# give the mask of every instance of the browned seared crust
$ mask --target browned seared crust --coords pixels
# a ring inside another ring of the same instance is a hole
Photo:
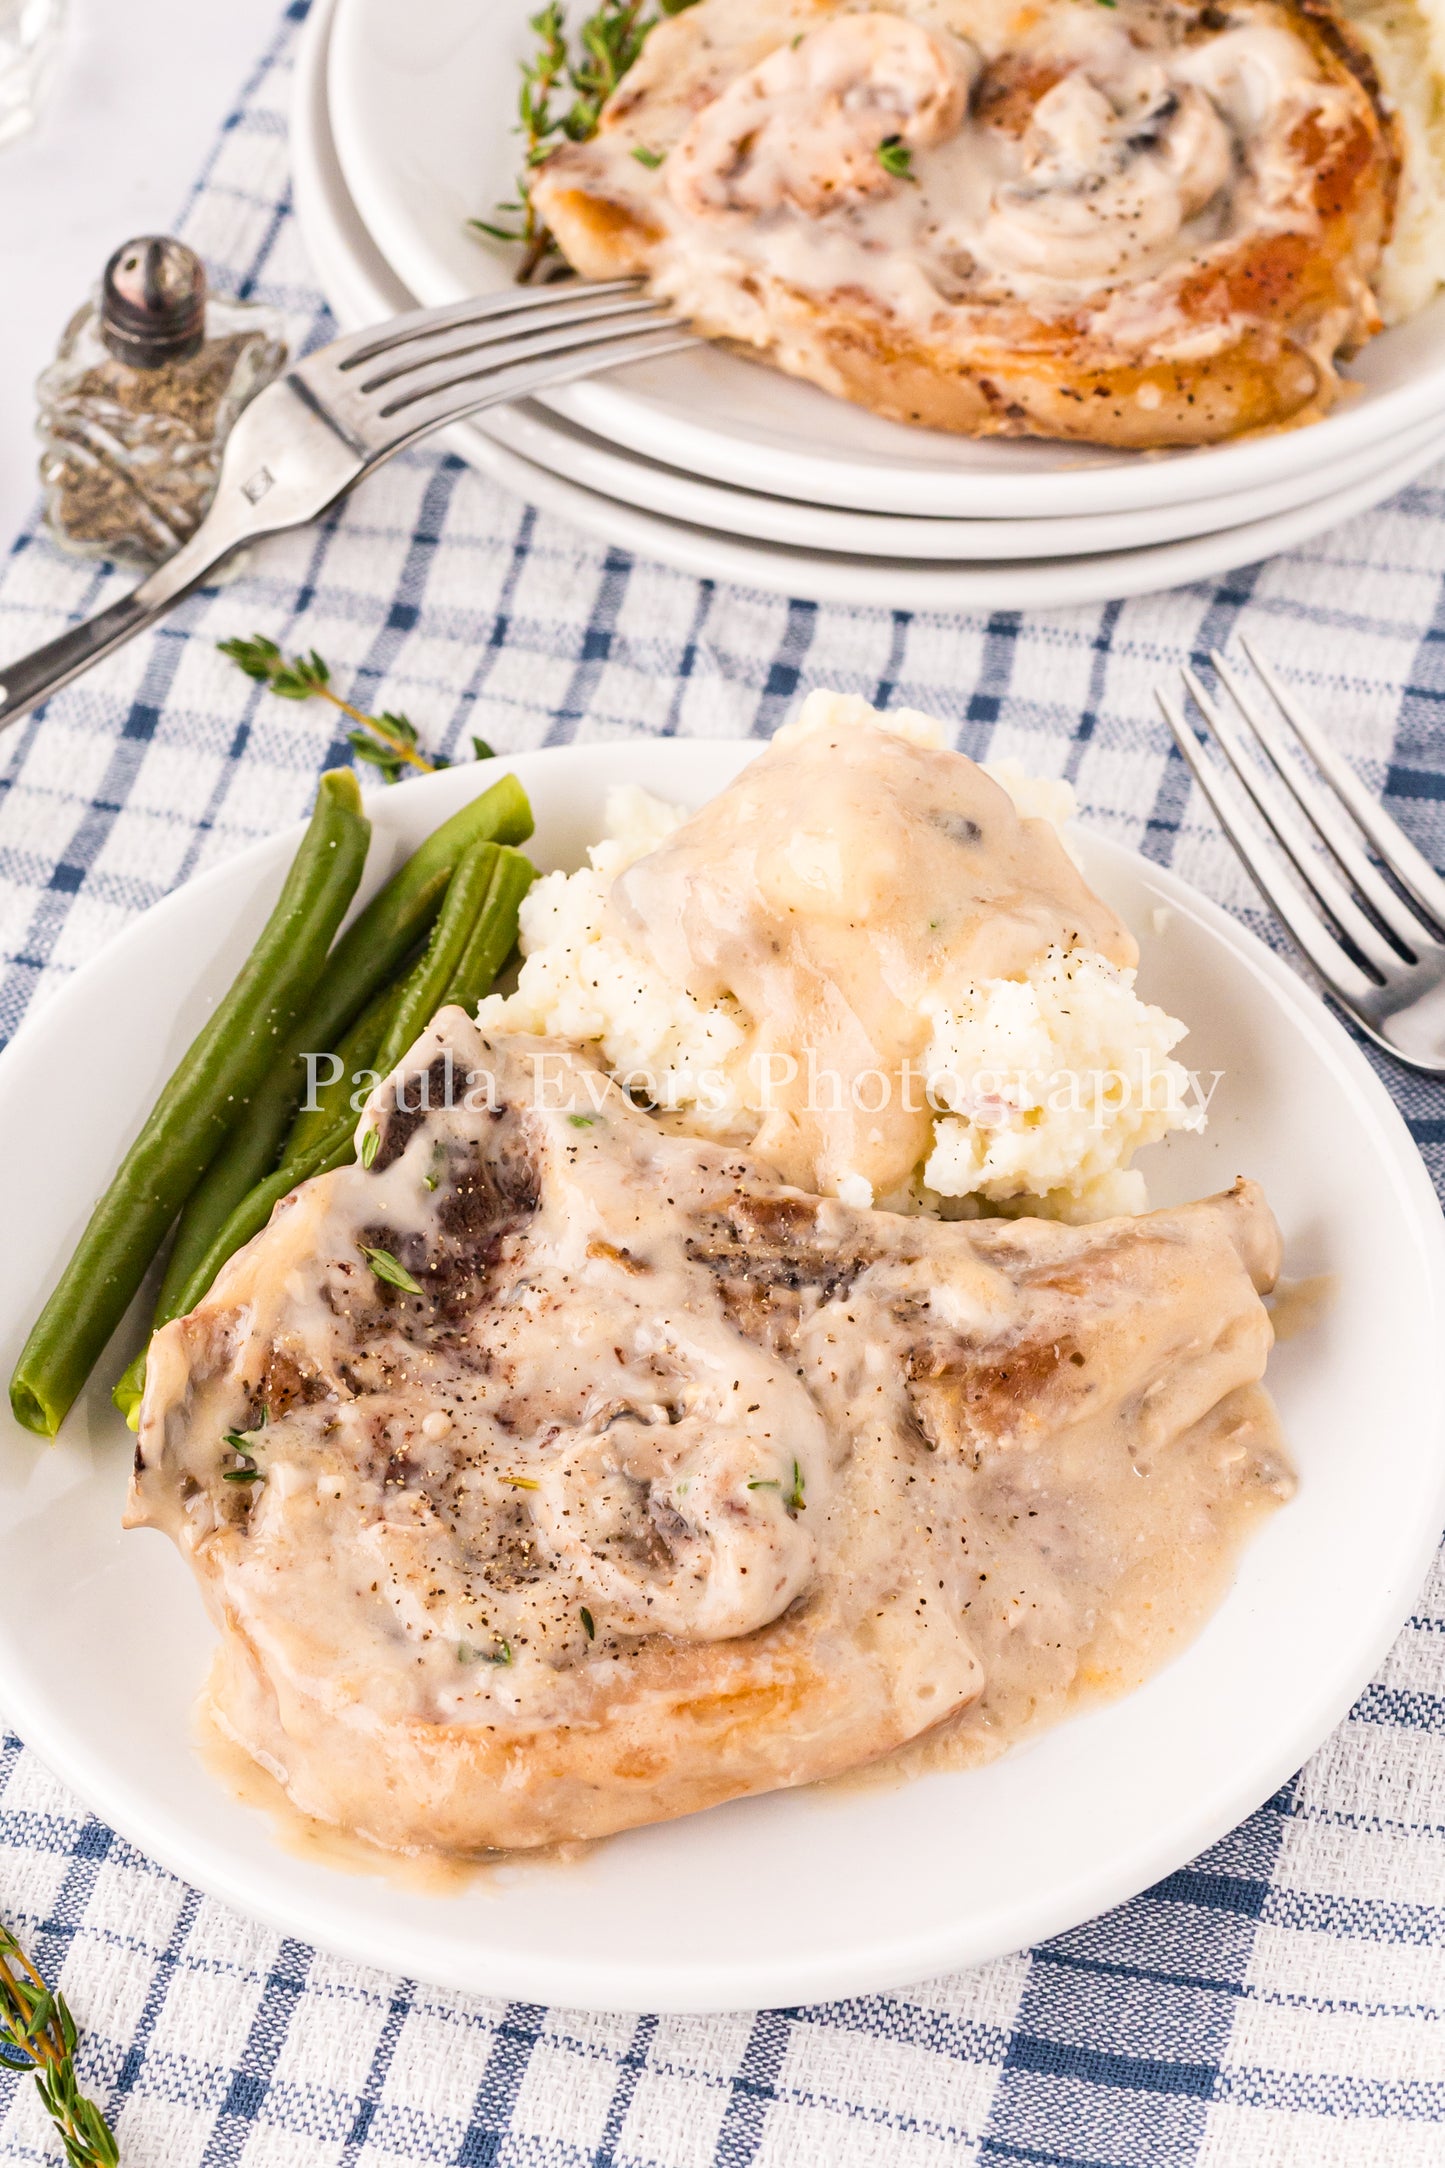
[[[211,1682],[212,1703],[226,1731],[278,1771],[295,1806],[393,1849],[423,1848],[471,1855],[488,1848],[524,1848],[597,1837],[688,1814],[730,1799],[809,1782],[864,1765],[924,1728],[895,1710],[885,1666],[852,1647],[851,1637],[819,1638],[816,1622],[793,1619],[741,1644],[651,1648],[632,1658],[619,1690],[571,1723],[509,1734],[415,1720],[373,1728],[338,1710],[320,1716],[312,1696],[297,1694],[242,1629],[223,1636]]]

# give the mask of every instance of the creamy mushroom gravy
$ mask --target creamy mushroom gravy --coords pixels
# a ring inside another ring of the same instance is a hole
[[[619,928],[702,1005],[734,1001],[746,1035],[734,1066],[771,1083],[770,1107],[752,1149],[799,1187],[832,1191],[847,1177],[866,1179],[876,1197],[905,1191],[930,1150],[932,1117],[919,1068],[931,1027],[927,1008],[983,981],[1022,977],[1050,951],[1097,953],[1124,970],[1137,966],[1138,949],[1126,926],[1090,890],[1048,820],[1021,817],[1006,791],[973,762],[885,727],[849,720],[811,727],[789,726],[723,791],[616,881],[607,905]],[[855,1095],[854,1081],[871,1077],[879,1082]]]
[[[985,1673],[980,1699],[928,1733],[837,1782],[898,1781],[933,1770],[981,1766],[1060,1721],[1133,1691],[1189,1644],[1227,1592],[1241,1549],[1260,1521],[1293,1495],[1295,1478],[1272,1401],[1259,1387],[1231,1393],[1200,1422],[1140,1463],[1117,1433],[1102,1440],[1045,1440],[1038,1451],[1036,1503],[1022,1508],[1012,1488],[983,1481],[967,1501],[971,1553],[979,1565],[965,1618]]]
[[[1267,1301],[1276,1344],[1291,1340],[1312,1329],[1328,1314],[1338,1296],[1340,1278],[1334,1273],[1321,1273],[1295,1278],[1280,1278]]]
[[[490,1043],[456,1010],[445,1012],[371,1104],[377,1155],[303,1187],[223,1273],[207,1301],[153,1343],[129,1521],[165,1527],[193,1565],[222,1636],[212,1688],[222,1725],[282,1782],[297,1810],[394,1848],[468,1852],[594,1836],[747,1793],[831,1776],[916,1741],[914,1766],[982,1758],[1088,1698],[1132,1683],[1194,1628],[1254,1518],[1289,1493],[1291,1476],[1257,1385],[1272,1337],[1260,1293],[1277,1276],[1278,1234],[1257,1189],[1086,1229],[1029,1221],[944,1224],[856,1210],[778,1186],[765,1168],[707,1144],[669,1137],[574,1052],[519,1038]],[[492,1079],[439,1106],[447,1063],[459,1079]],[[239,1438],[260,1480],[231,1484]]]
[[[659,238],[652,264],[653,285],[685,314],[747,334],[750,273],[808,294],[859,293],[903,323],[926,328],[946,309],[1016,302],[1050,318],[1105,297],[1094,335],[1130,347],[1179,330],[1179,279],[1222,243],[1317,226],[1300,186],[1330,136],[1353,125],[1366,98],[1353,79],[1326,80],[1316,55],[1274,0],[1231,0],[1227,9],[1176,7],[1168,0],[1078,1],[921,0],[901,9],[820,12],[812,0],[737,0],[699,49],[695,25],[662,26],[615,106],[616,134],[558,154],[537,189],[542,211],[582,173],[604,174],[608,197]],[[637,158],[627,115],[642,96],[667,163]],[[1379,327],[1374,302],[1362,279],[1356,299],[1359,337]],[[1223,320],[1195,334],[1222,347],[1239,328]]]

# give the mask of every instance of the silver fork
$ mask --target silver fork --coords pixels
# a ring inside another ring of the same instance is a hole
[[[638,280],[619,280],[502,294],[409,314],[334,342],[299,361],[244,408],[226,445],[215,499],[199,527],[177,553],[117,603],[0,671],[0,729],[15,721],[157,619],[238,549],[262,537],[315,521],[388,458],[426,434],[469,414],[620,364],[652,358],[697,342],[694,335],[641,293]]]
[[[1252,879],[1336,1002],[1370,1038],[1412,1068],[1445,1075],[1445,882],[1366,789],[1252,645],[1240,642],[1267,699],[1214,651],[1210,661],[1229,706],[1213,698],[1192,669],[1182,671],[1184,684],[1235,781],[1203,756],[1201,743],[1179,704],[1161,689],[1154,696],[1184,759]],[[1297,756],[1307,751],[1322,781],[1311,776]],[[1276,848],[1297,878],[1281,870]]]

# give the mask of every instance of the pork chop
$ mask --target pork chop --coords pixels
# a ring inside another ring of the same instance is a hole
[[[1272,1339],[1260,1292],[1278,1270],[1278,1233],[1252,1184],[1196,1205],[1077,1228],[1035,1221],[934,1222],[853,1208],[782,1186],[758,1160],[665,1132],[580,1054],[520,1035],[487,1040],[459,1009],[446,1009],[370,1101],[357,1162],[296,1189],[198,1307],[153,1341],[127,1522],[166,1529],[194,1567],[220,1635],[211,1696],[220,1724],[283,1783],[297,1808],[392,1847],[474,1851],[598,1835],[854,1768],[969,1712],[1001,1735],[1061,1709],[1140,1560],[1164,1560],[1163,1585],[1198,1545],[1289,1484],[1254,1387]]]
[[[1203,443],[1325,412],[1341,389],[1336,364],[1381,327],[1373,289],[1399,190],[1398,132],[1361,43],[1327,0],[1033,0],[703,0],[660,24],[604,107],[593,139],[560,142],[530,178],[530,199],[574,268],[590,279],[641,273],[652,292],[702,332],[895,420],[974,435],[1039,436],[1141,448]]]

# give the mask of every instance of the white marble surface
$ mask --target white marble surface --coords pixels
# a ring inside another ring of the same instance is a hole
[[[282,13],[279,0],[72,0],[65,45],[45,109],[31,133],[0,149],[0,510],[0,548],[8,547],[34,495],[33,381],[52,351],[62,326],[116,246],[135,233],[169,228],[237,90]]]

